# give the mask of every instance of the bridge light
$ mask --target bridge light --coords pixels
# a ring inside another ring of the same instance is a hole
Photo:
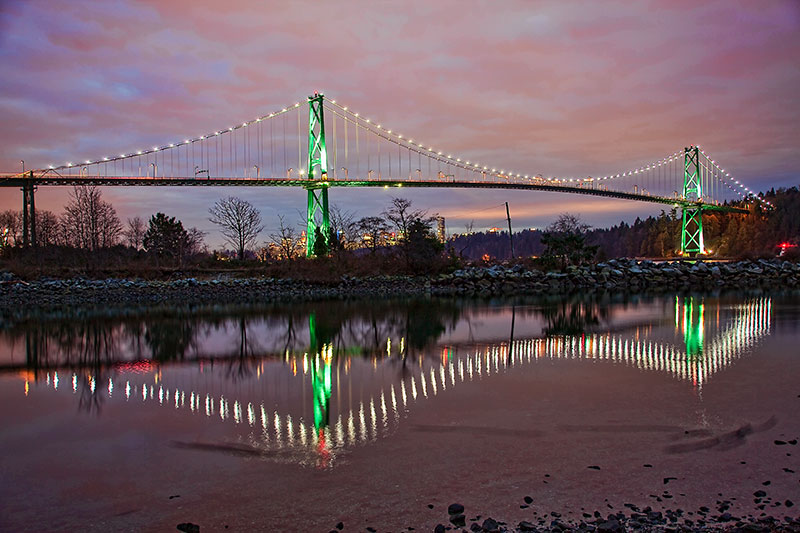
[[[174,143],[170,143],[169,146],[170,148],[175,146]]]
[[[141,155],[143,153],[140,149],[138,152],[137,150],[137,155]]]
[[[366,122],[369,123],[371,122],[369,118],[365,119]]]
[[[348,110],[348,107],[343,107],[342,109],[346,111]]]
[[[391,134],[392,132],[392,130],[387,130],[387,133]]]
[[[104,157],[103,159],[104,161],[108,161],[109,159],[108,157]]]
[[[86,164],[91,164],[91,162],[92,161],[88,160],[87,159]]]
[[[354,115],[355,117],[359,117],[359,113],[355,113]]]
[[[52,169],[55,167],[53,165],[49,165],[49,168]]]
[[[124,154],[120,154],[120,157],[124,157],[122,158],[126,157],[126,154],[122,153]]]
[[[331,103],[335,104],[337,102],[335,100],[331,100]]]

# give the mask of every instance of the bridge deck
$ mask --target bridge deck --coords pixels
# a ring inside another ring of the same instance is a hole
[[[262,186],[302,187],[309,189],[324,187],[388,187],[502,189],[545,191],[578,194],[655,203],[677,207],[700,207],[704,210],[743,213],[749,212],[746,208],[689,201],[681,199],[587,187],[525,181],[492,182],[484,181],[406,180],[387,180],[339,179],[322,181],[292,178],[265,178],[145,177],[67,176],[45,173],[32,179],[17,175],[0,177],[0,187],[21,187],[32,182],[36,186],[72,186],[87,185],[110,186]]]

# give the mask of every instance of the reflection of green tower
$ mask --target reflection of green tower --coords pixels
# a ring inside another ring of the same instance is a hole
[[[690,297],[683,300],[683,317],[682,326],[687,355],[691,358],[701,357],[703,352],[704,332],[704,305],[703,300]],[[676,296],[676,320],[679,315],[679,300]]]
[[[329,424],[329,403],[332,389],[331,380],[332,347],[329,343],[325,343],[320,347],[318,343],[316,321],[316,316],[312,313],[309,317],[310,353],[312,360],[312,385],[314,397],[314,420],[315,428],[319,429],[325,427]]]

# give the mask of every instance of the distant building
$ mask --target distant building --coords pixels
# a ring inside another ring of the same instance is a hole
[[[500,232],[500,228],[498,227],[493,227],[488,230],[489,233],[496,233]]]
[[[445,219],[443,216],[437,216],[437,234],[438,240],[442,243],[446,242]]]

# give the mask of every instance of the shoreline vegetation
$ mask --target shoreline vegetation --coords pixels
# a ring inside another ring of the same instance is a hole
[[[150,305],[155,304],[205,305],[210,304],[270,303],[352,298],[448,296],[487,298],[506,296],[517,296],[616,291],[659,293],[667,292],[754,289],[775,290],[800,288],[800,263],[778,259],[728,262],[682,261],[656,263],[645,260],[617,259],[586,266],[572,266],[559,271],[544,272],[521,264],[465,267],[449,273],[422,276],[386,275],[357,277],[344,275],[334,279],[254,276],[251,271],[241,278],[230,272],[217,272],[191,275],[174,271],[169,279],[116,278],[92,279],[81,277],[22,279],[7,271],[0,272],[0,309],[11,310],[24,306],[80,306],[96,304]]]

